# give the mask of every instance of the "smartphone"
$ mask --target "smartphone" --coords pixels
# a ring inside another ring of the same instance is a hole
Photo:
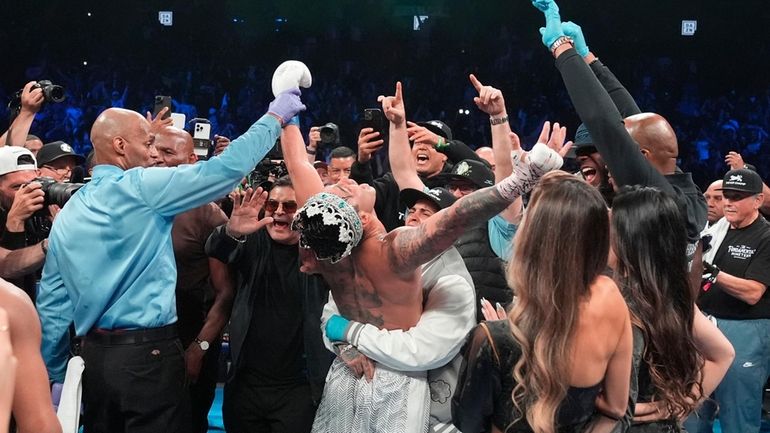
[[[388,131],[388,122],[380,108],[366,108],[363,113],[362,129],[368,127],[380,133],[380,138],[385,139]]]
[[[194,153],[200,158],[205,158],[208,154],[212,144],[211,135],[211,123],[198,121],[192,126],[192,130],[194,149]]]
[[[155,98],[153,112],[153,118],[155,118],[158,114],[164,107],[168,107],[168,109],[162,118],[164,119],[168,118],[171,114],[172,106],[172,100],[171,96],[156,95]]]
[[[172,125],[176,128],[180,129],[184,129],[186,124],[186,115],[183,113],[171,113],[170,116],[172,120],[173,124]]]

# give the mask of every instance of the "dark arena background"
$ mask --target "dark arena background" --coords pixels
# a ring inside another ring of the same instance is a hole
[[[342,144],[354,147],[362,109],[377,106],[376,95],[391,93],[394,81],[404,80],[409,118],[416,120],[442,119],[452,127],[455,136],[473,147],[490,144],[484,115],[472,105],[468,72],[504,91],[509,112],[517,115],[511,126],[530,145],[545,118],[566,123],[573,132],[578,122],[548,52],[542,47],[538,32],[542,18],[528,1],[299,1],[168,1],[126,2],[90,1],[64,2],[17,1],[4,5],[4,25],[0,30],[3,65],[0,82],[0,100],[6,100],[28,80],[49,79],[66,87],[68,98],[63,104],[47,104],[31,131],[49,141],[62,138],[82,153],[89,152],[88,132],[94,117],[116,97],[123,98],[125,107],[143,111],[150,109],[155,94],[171,95],[180,105],[175,110],[210,118],[215,133],[236,136],[262,113],[268,100],[271,71],[284,59],[302,59],[314,74],[314,85],[305,95],[309,109],[302,119],[303,130],[332,121],[340,126]],[[700,187],[724,173],[724,153],[736,149],[766,177],[769,173],[768,132],[770,115],[769,40],[763,28],[770,22],[770,11],[762,0],[732,2],[715,0],[639,1],[561,1],[562,17],[582,25],[589,46],[632,92],[642,110],[658,112],[668,118],[679,134],[681,165],[693,172]],[[682,36],[683,20],[697,21],[694,35]],[[160,11],[173,11],[172,26],[159,23]],[[0,124],[5,129],[9,119],[5,111]]]

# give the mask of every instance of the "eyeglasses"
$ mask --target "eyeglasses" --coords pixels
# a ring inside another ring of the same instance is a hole
[[[64,176],[72,173],[72,168],[66,167],[62,168],[58,168],[48,165],[44,165],[42,166],[56,172],[58,174]]]
[[[296,212],[298,206],[296,202],[294,201],[279,202],[279,201],[270,199],[266,201],[264,207],[266,211],[271,212],[275,212],[281,205],[284,212],[290,214]]]

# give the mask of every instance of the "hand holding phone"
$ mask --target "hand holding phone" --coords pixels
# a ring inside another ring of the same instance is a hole
[[[162,118],[162,119],[166,119],[171,115],[172,109],[172,100],[171,96],[156,95],[155,98],[154,106],[152,114],[152,118],[156,118],[159,112],[165,107],[167,107],[167,109]]]

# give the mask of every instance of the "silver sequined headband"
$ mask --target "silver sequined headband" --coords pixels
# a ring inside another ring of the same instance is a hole
[[[292,230],[300,231],[300,246],[304,248],[311,248],[306,239],[305,226],[307,220],[316,215],[321,215],[324,226],[338,226],[339,233],[338,241],[345,244],[345,250],[326,257],[320,257],[316,251],[316,257],[320,260],[329,260],[332,264],[337,263],[352,253],[353,248],[359,244],[363,234],[363,227],[357,212],[349,203],[339,196],[330,193],[322,192],[311,197],[296,213],[292,222]]]

